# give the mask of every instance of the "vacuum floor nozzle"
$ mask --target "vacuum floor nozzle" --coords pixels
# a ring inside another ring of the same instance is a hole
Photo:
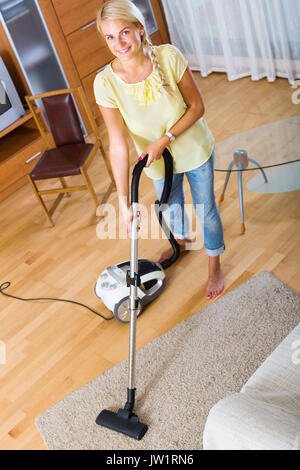
[[[97,424],[118,432],[122,433],[137,440],[139,440],[143,437],[149,427],[139,421],[138,416],[131,412],[124,409],[119,409],[117,413],[113,412],[109,410],[102,410],[98,416],[96,420]]]

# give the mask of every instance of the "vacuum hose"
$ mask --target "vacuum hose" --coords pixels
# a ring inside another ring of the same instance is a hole
[[[161,263],[163,270],[167,268],[177,260],[180,254],[179,244],[178,244],[171,231],[166,223],[162,213],[166,208],[165,206],[167,203],[171,192],[173,175],[173,162],[172,157],[168,149],[163,150],[163,156],[165,167],[165,173],[164,186],[160,200],[155,202],[155,207],[157,218],[173,249],[173,253],[171,257]],[[132,175],[131,194],[131,204],[138,203],[138,190],[141,173],[147,162],[147,155],[135,165]]]

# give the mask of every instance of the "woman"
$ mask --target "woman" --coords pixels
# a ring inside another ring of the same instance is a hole
[[[205,247],[209,258],[206,298],[214,298],[223,291],[224,286],[220,264],[220,255],[225,249],[221,219],[215,202],[214,191],[214,139],[203,117],[204,106],[200,92],[185,59],[179,50],[171,45],[152,46],[146,30],[145,21],[140,11],[130,0],[111,0],[105,2],[97,16],[97,25],[115,59],[95,76],[94,93],[109,134],[109,152],[119,199],[119,204],[125,223],[129,225],[132,217],[129,201],[129,155],[127,132],[131,135],[141,159],[148,155],[145,173],[153,179],[158,198],[161,194],[164,178],[164,163],[162,157],[163,151],[167,146],[172,155],[174,171],[172,189],[169,201],[169,213],[172,213],[171,228],[180,246],[180,250],[184,251],[188,241],[188,219],[184,209],[183,178],[185,173],[189,182],[195,210],[202,223]],[[169,249],[161,255],[160,262],[170,256]],[[201,209],[204,205],[204,219]]]

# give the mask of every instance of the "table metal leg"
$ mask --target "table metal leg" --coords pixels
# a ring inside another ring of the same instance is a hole
[[[235,162],[233,161],[229,164],[225,180],[222,193],[219,200],[222,201],[224,200],[224,196],[227,185],[230,177],[232,168]]]
[[[238,181],[239,201],[240,206],[241,226],[241,232],[244,233],[245,231],[244,217],[243,198],[243,185],[242,176],[243,178],[242,163],[240,162],[238,162]]]
[[[255,164],[260,170],[262,173],[266,184],[268,181],[266,175],[263,169],[259,164],[259,163],[252,159],[248,157],[248,160]]]
[[[229,165],[227,171],[222,193],[220,197],[220,201],[224,201],[224,196],[226,189],[231,173],[233,165],[236,164],[238,170],[237,172],[238,180],[239,202],[240,206],[241,228],[241,233],[245,232],[244,214],[243,199],[243,170],[247,169],[248,165],[248,160],[258,167],[262,174],[266,183],[268,182],[266,175],[263,169],[259,164],[259,163],[252,159],[248,157],[247,151],[241,149],[234,152],[234,159]]]

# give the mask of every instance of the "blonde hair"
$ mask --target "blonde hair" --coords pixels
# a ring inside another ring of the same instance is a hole
[[[153,46],[147,31],[144,17],[140,10],[129,0],[110,0],[105,2],[97,15],[97,29],[102,35],[101,22],[110,19],[122,19],[134,24],[134,25],[143,27],[144,32],[141,38],[142,44],[147,51],[153,66],[153,69],[159,77],[163,87],[170,87],[166,80],[164,73],[159,63],[156,50]]]

